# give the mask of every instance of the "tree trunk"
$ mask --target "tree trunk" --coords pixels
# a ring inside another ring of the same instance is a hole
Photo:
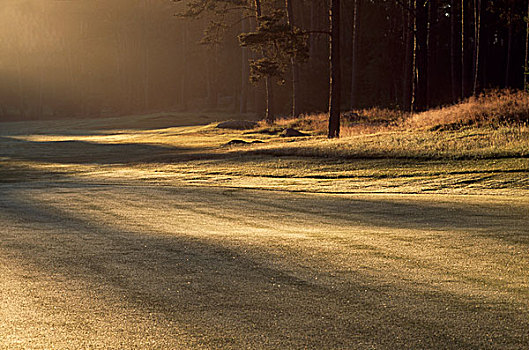
[[[529,0],[528,1],[527,19],[526,30],[525,53],[524,70],[524,90],[528,91],[528,79],[529,69],[528,65],[529,57]]]
[[[456,52],[457,48],[456,33],[456,6],[457,0],[451,0],[450,27],[450,55],[451,77],[451,82],[452,102],[458,101],[457,84],[457,75],[456,62],[457,56]]]
[[[508,31],[507,48],[507,52],[505,68],[505,87],[509,87],[510,85],[511,55],[512,51],[513,31],[513,5],[512,1],[509,1],[508,15]]]
[[[432,92],[436,85],[435,74],[437,66],[438,48],[438,17],[438,0],[429,0],[428,19],[427,48],[427,63],[428,79],[426,83],[427,87],[426,96],[427,107],[432,104]]]
[[[350,107],[351,110],[355,108],[356,104],[356,90],[357,86],[356,82],[357,68],[357,62],[358,40],[358,24],[360,0],[354,0],[353,9],[352,37],[351,60],[351,84]]]
[[[271,123],[275,120],[275,116],[273,108],[273,92],[272,79],[269,75],[265,77],[266,101],[266,107],[265,118],[267,122]],[[256,25],[259,26],[260,20],[262,16],[262,9],[260,0],[254,0],[255,8]]]
[[[150,44],[148,34],[148,23],[149,19],[148,17],[149,5],[147,0],[142,4],[144,4],[143,13],[143,43],[144,47],[143,58],[143,107],[144,111],[148,111],[150,107],[149,95],[150,83]]]
[[[273,88],[272,83],[273,85],[273,80],[270,76],[265,79],[266,93],[266,111],[265,118],[267,122],[272,123],[275,119],[275,118],[272,101],[274,100]]]
[[[218,58],[218,49],[216,43],[210,52],[205,52],[208,56],[207,73],[207,91],[208,109],[215,110],[218,106],[218,90],[217,86]]]
[[[465,0],[461,0],[461,56],[461,97],[463,100],[466,96],[466,78],[465,55]]]
[[[242,114],[247,113],[248,107],[247,108],[248,103],[248,99],[249,65],[249,60],[248,49],[245,47],[241,47],[241,88],[240,95],[239,112]],[[241,22],[241,29],[242,33],[246,33],[248,30],[248,20],[243,18]],[[242,14],[244,17],[244,12]]]
[[[340,117],[341,95],[341,68],[340,45],[340,0],[331,0],[330,19],[331,32],[330,45],[330,90],[329,113],[329,119],[328,138],[338,138],[340,135]]]
[[[414,77],[414,66],[413,62],[414,56],[414,48],[413,19],[411,15],[411,10],[413,6],[413,0],[408,0],[407,7],[403,9],[403,26],[405,45],[405,55],[403,71],[404,76],[403,83],[403,92],[402,96],[403,108],[406,111],[412,111],[412,93]]]
[[[188,81],[187,83],[188,61],[188,40],[189,32],[187,23],[184,23],[182,31],[182,40],[183,52],[182,56],[183,60],[183,69],[181,75],[180,98],[181,103],[181,107],[183,111],[187,111],[188,108],[186,90],[187,92],[187,87]]]
[[[299,88],[299,68],[294,58],[291,58],[292,82],[292,116],[296,118],[299,114],[298,98]],[[285,0],[286,10],[287,8],[288,23],[291,31],[293,31],[295,27],[295,22],[294,11],[293,7],[292,0]]]
[[[473,62],[474,60],[473,67],[473,96],[477,95],[478,91],[478,82],[479,70],[480,48],[481,18],[481,0],[474,0],[474,57]]]
[[[427,108],[428,104],[427,98],[428,78],[428,6],[429,0],[416,0],[415,17],[416,28],[415,30],[416,36],[416,74],[415,72],[416,84],[414,110],[421,111]]]

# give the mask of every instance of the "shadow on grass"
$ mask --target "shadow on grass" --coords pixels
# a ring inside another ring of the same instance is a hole
[[[443,203],[423,200],[389,199],[367,199],[360,197],[309,195],[289,195],[290,200],[271,200],[266,196],[258,195],[256,190],[256,195],[237,197],[243,206],[251,205],[258,211],[263,213],[279,211],[288,218],[288,213],[295,212],[302,216],[298,220],[314,221],[330,225],[345,226],[355,223],[372,227],[395,229],[429,230],[451,232],[456,235],[460,232],[465,232],[474,236],[504,241],[529,247],[529,228],[525,223],[529,204],[512,203],[511,205],[499,204],[469,204],[464,202],[458,203],[452,199]],[[234,207],[231,211],[236,212],[238,208]],[[424,239],[429,239],[427,234]]]
[[[294,272],[301,267],[292,266],[271,248],[266,250],[241,242],[235,245],[220,240],[193,237],[187,230],[197,230],[216,220],[228,221],[255,215],[276,217],[288,221],[304,220],[305,225],[330,219],[329,225],[351,224],[359,220],[368,224],[420,227],[426,223],[408,215],[419,208],[413,205],[381,201],[320,200],[310,196],[287,197],[275,194],[268,200],[248,199],[248,193],[240,195],[217,189],[181,189],[148,191],[129,188],[99,189],[90,195],[115,197],[140,207],[153,198],[173,208],[184,210],[193,226],[172,226],[159,230],[142,225],[140,219],[130,223],[126,217],[115,217],[113,225],[85,214],[87,203],[81,203],[77,211],[66,211],[52,203],[38,202],[16,189],[0,189],[0,224],[14,229],[0,234],[1,241],[0,250],[9,259],[16,259],[29,269],[35,269],[49,276],[59,274],[72,281],[81,280],[100,290],[126,296],[124,307],[162,314],[205,342],[208,347],[263,348],[379,348],[481,348],[490,346],[522,348],[526,347],[527,312],[516,312],[502,307],[477,309],[473,307],[480,300],[466,300],[440,292],[423,292],[410,282],[391,285],[358,272],[351,272],[346,283],[322,283]],[[306,275],[328,279],[322,272],[305,265]],[[105,208],[91,207],[97,215],[105,215]],[[428,209],[432,215],[444,209],[435,205]],[[465,213],[448,211],[443,215],[457,217]],[[241,224],[252,231],[253,225],[250,220]],[[264,220],[271,224],[267,229],[273,231],[273,220]],[[159,220],[163,218],[146,216],[146,220]],[[84,193],[95,190],[88,188],[78,188]],[[463,226],[463,219],[457,219],[454,224]],[[439,227],[448,225],[441,219]],[[60,191],[54,200],[60,201]]]
[[[169,156],[174,154],[189,153],[195,153],[197,149],[191,148],[139,143],[119,143],[115,144],[105,143],[95,143],[84,141],[50,141],[42,142],[22,140],[6,137],[0,137],[0,144],[4,144],[4,148],[0,150],[0,156],[7,156],[15,159],[48,162],[52,163],[95,164],[121,164],[141,162],[148,162],[158,157]],[[203,156],[207,157],[207,153]]]
[[[155,163],[173,164],[195,160],[228,160],[234,163],[241,163],[258,158],[267,158],[271,159],[288,157],[308,160],[313,159],[321,163],[329,162],[334,165],[333,160],[344,161],[371,161],[377,163],[376,168],[383,169],[408,166],[426,165],[428,161],[443,162],[450,162],[471,160],[476,161],[485,161],[489,159],[514,158],[520,159],[529,157],[524,155],[508,154],[477,158],[464,156],[455,158],[422,154],[409,155],[397,153],[356,152],[344,154],[337,154],[333,156],[313,147],[306,147],[254,148],[249,145],[231,148],[227,152],[219,151],[219,147],[211,146],[184,147],[143,143],[99,143],[75,140],[65,141],[32,141],[0,136],[0,156],[9,157],[14,159],[55,163],[80,164],[102,164]],[[458,175],[528,173],[529,169],[520,167],[515,169],[477,169],[461,171],[457,170],[436,172],[428,171],[428,175]],[[326,179],[334,179],[361,178],[361,175],[340,174],[334,173],[319,175],[315,174],[295,176],[301,178]],[[388,175],[380,174],[377,178],[392,177],[412,177],[420,175],[415,173],[409,174]],[[291,177],[291,175],[285,175],[278,174],[270,177]],[[369,179],[378,176],[369,174]],[[374,164],[370,164],[368,168],[372,168]]]
[[[252,114],[236,114],[223,112],[201,113],[184,113],[180,112],[174,113],[165,113],[160,112],[149,115],[137,115],[117,117],[109,117],[78,119],[63,119],[35,121],[21,121],[23,122],[12,121],[0,122],[0,130],[11,135],[28,134],[42,135],[73,136],[107,135],[116,133],[120,133],[125,130],[140,131],[159,130],[177,127],[204,126],[218,121],[246,119],[253,120],[257,117]]]
[[[529,158],[529,153],[524,150],[505,150],[477,152],[468,152],[464,151],[458,152],[437,151],[425,145],[424,149],[396,150],[391,150],[382,151],[366,147],[366,149],[356,149],[352,150],[344,149],[334,149],[330,150],[323,148],[311,146],[293,147],[284,146],[257,150],[250,152],[259,155],[264,155],[280,157],[283,156],[293,156],[307,158],[315,157],[318,158],[331,158],[343,160],[369,159],[376,160],[390,159],[403,160],[429,161],[444,160],[448,161],[484,159],[499,159],[518,158],[525,159]]]

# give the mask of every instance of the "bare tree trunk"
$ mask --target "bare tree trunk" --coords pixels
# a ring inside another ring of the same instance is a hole
[[[147,30],[148,32],[148,15],[149,7],[148,0],[144,0],[143,17],[143,43],[144,47],[143,58],[143,107],[146,112],[150,107],[149,95],[150,81],[150,59],[149,40]]]
[[[180,98],[181,103],[181,107],[183,111],[187,111],[188,107],[186,90],[187,92],[187,87],[188,81],[187,83],[188,61],[188,40],[189,32],[188,25],[184,23],[182,31],[183,53],[182,58],[183,56],[183,70],[181,75]]]
[[[415,71],[416,82],[414,110],[420,111],[425,109],[428,105],[427,97],[428,81],[428,6],[429,0],[416,0],[415,15],[415,32],[416,46],[415,54],[416,58]]]
[[[272,87],[273,82],[270,76],[265,77],[266,101],[266,106],[265,119],[270,123],[275,120],[275,116],[273,108],[273,85]],[[262,16],[262,9],[260,0],[255,0],[254,2],[255,6],[256,24],[258,27]]]
[[[509,1],[508,16],[508,29],[507,50],[507,54],[505,68],[505,87],[509,87],[510,83],[511,57],[512,48],[513,34],[513,4],[512,0]]]
[[[340,0],[331,0],[330,18],[331,28],[330,51],[330,90],[329,113],[329,127],[328,138],[338,138],[340,135],[340,117],[341,95],[341,79],[340,34]]]
[[[41,69],[39,73],[38,94],[38,99],[36,109],[36,113],[37,119],[44,119],[43,112],[43,93],[44,95],[43,86],[44,74]]]
[[[414,48],[413,19],[411,15],[411,10],[413,6],[413,0],[408,0],[407,7],[403,9],[403,26],[405,45],[405,55],[403,71],[404,76],[403,83],[403,91],[402,98],[404,111],[412,111],[412,94],[414,75],[413,61],[414,55]]]
[[[410,111],[416,111],[417,87],[418,78],[417,59],[417,45],[418,47],[417,40],[417,0],[413,0],[413,13],[414,15],[412,19],[413,23],[413,28],[412,35],[413,39],[412,52],[412,63],[411,67],[412,75],[411,99],[410,106]]]
[[[296,118],[299,114],[298,98],[299,88],[299,68],[294,58],[291,58],[292,82],[292,116]],[[295,19],[293,5],[292,0],[285,0],[285,5],[287,10],[288,22],[291,31],[293,31],[295,27]]]
[[[456,58],[456,47],[457,49],[456,40],[456,6],[457,0],[451,0],[450,27],[450,53],[451,59],[450,63],[451,67],[451,84],[452,100],[453,102],[457,101],[458,97],[457,90],[457,81]]]
[[[357,68],[357,62],[358,40],[358,24],[360,0],[354,0],[353,9],[352,37],[351,68],[351,84],[350,107],[351,110],[355,108],[356,102],[356,90],[357,86],[356,82]]]
[[[529,57],[529,0],[528,1],[527,19],[526,30],[525,53],[524,70],[524,90],[528,91],[528,79],[529,69],[528,65]]]
[[[465,55],[465,0],[461,0],[461,97],[463,100],[466,96],[466,78]]]
[[[473,96],[477,95],[478,89],[478,82],[479,70],[480,48],[481,18],[481,0],[474,0],[474,46],[473,83]]]
[[[310,30],[314,31],[315,29],[316,31],[316,12],[315,5],[316,7],[315,1],[310,1]],[[310,35],[309,42],[309,56],[311,60],[312,64],[314,62],[316,41],[314,35]]]
[[[509,24],[508,33],[507,56],[506,60],[505,77],[505,87],[509,87],[510,85],[510,77],[511,56],[512,49],[513,33],[513,24],[511,23]]]
[[[275,120],[275,113],[273,105],[274,101],[273,80],[271,77],[266,77],[265,80],[265,85],[266,95],[265,93],[266,105],[265,118],[268,123],[273,123]]]
[[[245,47],[241,47],[241,88],[240,97],[239,112],[242,114],[247,113],[248,97],[249,68],[248,61],[249,60],[248,53],[248,49]],[[248,31],[248,20],[243,18],[241,22],[241,31],[244,33]],[[242,14],[244,17],[244,12]]]
[[[428,18],[427,29],[428,27],[427,40],[427,67],[428,75],[426,85],[427,90],[426,93],[426,103],[429,107],[432,103],[433,90],[435,86],[435,68],[437,68],[436,60],[438,55],[438,30],[438,0],[429,0]]]
[[[208,56],[207,75],[208,76],[207,83],[207,87],[208,107],[214,111],[218,106],[218,86],[217,82],[218,62],[218,48],[216,44],[215,44]]]

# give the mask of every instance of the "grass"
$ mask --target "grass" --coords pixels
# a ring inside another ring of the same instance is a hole
[[[345,118],[343,139],[326,140],[324,114],[283,120],[248,131],[217,130],[215,120],[245,118],[249,116],[169,114],[77,121],[6,123],[0,125],[0,225],[4,227],[0,249],[0,288],[8,301],[0,305],[0,348],[100,347],[141,348],[157,346],[167,348],[294,348],[527,348],[529,236],[526,223],[529,184],[528,127],[523,121],[495,114],[476,123],[461,122],[476,119],[471,107],[472,101],[416,115],[373,109]],[[282,139],[278,133],[286,126],[300,128],[313,136]],[[261,140],[263,144],[225,146],[232,139]],[[502,102],[506,95],[481,97]],[[456,113],[458,118],[439,117]]]
[[[422,113],[409,115],[394,111],[374,109],[345,113],[341,140],[329,140],[324,136],[326,124],[325,115],[309,115],[294,119],[290,118],[280,119],[273,125],[262,123],[255,129],[247,131],[217,129],[215,120],[246,118],[251,116],[221,115],[163,114],[92,120],[18,123],[3,123],[0,136],[2,162],[0,166],[1,182],[34,181],[41,177],[67,180],[80,175],[85,181],[132,179],[152,182],[277,189],[296,191],[329,192],[482,193],[524,192],[529,188],[529,128],[525,121],[528,115],[529,95],[521,93],[502,92],[471,99],[456,105]],[[286,127],[295,127],[313,136],[285,139],[278,134]],[[265,142],[251,145],[225,146],[232,139]]]
[[[341,139],[330,141],[318,137],[291,145],[271,146],[262,152],[270,154],[286,156],[329,157],[350,159],[361,158],[405,158],[428,159],[456,159],[501,158],[518,157],[525,158],[529,156],[529,94],[522,92],[499,91],[466,100],[458,104],[414,114],[376,108],[352,111],[344,114]],[[278,120],[274,125],[263,130],[273,131],[288,127],[297,128],[316,136],[323,136],[326,132],[327,122],[325,113]],[[262,128],[256,132],[264,133]]]
[[[501,90],[493,90],[476,97],[471,97],[459,103],[418,113],[409,113],[390,109],[374,108],[354,110],[344,113],[342,119],[342,137],[349,137],[380,132],[402,131],[422,131],[426,130],[435,131],[459,130],[465,127],[490,127],[495,128],[515,125],[520,126],[526,126],[529,122],[529,93],[521,91]],[[327,126],[327,114],[312,114],[294,118],[289,117],[280,119],[269,129],[274,130],[283,127],[290,127],[312,132],[315,135],[325,135]],[[262,127],[270,126],[262,121]]]

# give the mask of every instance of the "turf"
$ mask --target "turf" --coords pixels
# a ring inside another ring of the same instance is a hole
[[[97,120],[0,124],[0,349],[87,348],[293,348],[345,348],[370,349],[421,348],[471,349],[528,347],[529,294],[528,157],[524,126],[510,126],[522,136],[501,143],[492,135],[499,130],[484,125],[458,130],[424,130],[406,134],[388,130],[329,141],[320,136],[286,139],[274,133],[218,130],[213,121],[237,116],[160,114]],[[433,152],[445,139],[462,139],[457,148]],[[232,139],[261,140],[263,144],[226,146]],[[401,146],[406,139],[415,148]],[[384,144],[386,154],[376,150]],[[487,146],[495,138],[496,147]]]

